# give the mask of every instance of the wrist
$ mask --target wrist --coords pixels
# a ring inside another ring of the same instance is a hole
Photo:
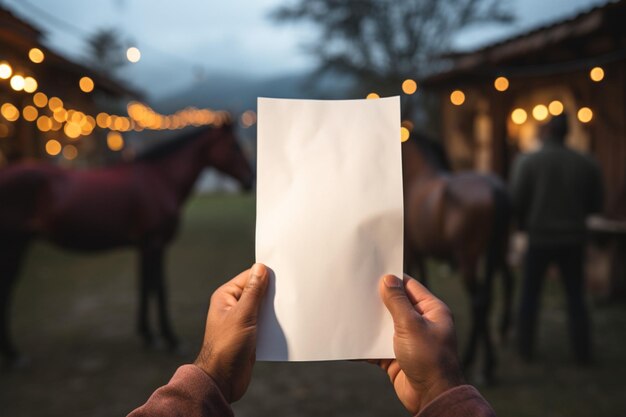
[[[419,405],[418,412],[424,409],[431,402],[444,393],[454,388],[465,384],[464,380],[460,371],[456,372],[453,372],[428,379],[430,380],[421,386],[420,404]]]
[[[201,369],[214,383],[228,403],[232,403],[230,385],[224,382],[225,380],[220,373],[216,367],[212,365],[211,357],[210,353],[205,351],[203,348],[194,362],[194,365]]]

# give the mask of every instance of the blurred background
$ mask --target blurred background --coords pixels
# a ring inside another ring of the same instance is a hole
[[[481,361],[465,371],[501,416],[614,416],[626,409],[624,392],[626,304],[626,0],[454,0],[393,2],[385,0],[242,0],[229,2],[109,0],[0,0],[0,218],[0,301],[16,351],[5,347],[7,365],[0,370],[0,416],[123,415],[142,403],[183,363],[192,361],[201,341],[208,300],[213,290],[254,261],[254,199],[248,170],[254,171],[256,147],[256,97],[348,99],[401,95],[403,147],[425,136],[443,152],[450,172],[491,173],[508,183],[515,158],[539,149],[542,126],[554,116],[568,114],[567,146],[594,158],[600,167],[604,184],[603,211],[588,220],[589,240],[585,265],[585,295],[589,304],[595,360],[590,366],[575,366],[568,337],[566,301],[558,272],[550,268],[542,297],[535,361],[521,361],[515,350],[515,327],[509,335],[494,334],[497,362],[494,380],[485,381],[480,375]],[[234,406],[237,415],[405,415],[383,373],[365,363],[258,363],[248,395]],[[134,330],[146,274],[165,277],[171,326],[179,344],[165,336],[146,347]],[[145,210],[175,201],[156,255],[146,241],[151,232],[112,236],[116,226],[125,230],[118,188],[142,197]],[[462,351],[471,325],[470,302],[454,265],[430,259],[426,264],[431,288],[454,310]],[[525,235],[512,228],[509,261],[514,277],[513,311],[517,312]],[[190,172],[178,199],[169,200],[150,186],[161,175]],[[192,158],[193,146],[214,140],[233,145],[201,161]],[[495,328],[503,302],[500,280],[495,280],[489,325]],[[76,205],[66,222],[49,222],[71,203]],[[89,190],[102,197],[81,205]],[[165,266],[146,272],[146,259]],[[105,180],[88,182],[94,172]],[[89,247],[97,251],[70,251]]]

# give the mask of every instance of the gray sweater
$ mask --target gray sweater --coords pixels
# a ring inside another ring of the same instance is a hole
[[[572,150],[555,140],[546,140],[541,150],[518,157],[513,166],[511,181],[511,193],[519,225],[528,232],[530,244],[541,245],[579,244],[584,242],[586,235],[585,221],[588,215],[602,210],[603,193],[600,170],[595,162],[591,158]]]

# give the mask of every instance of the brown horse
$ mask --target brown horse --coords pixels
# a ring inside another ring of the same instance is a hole
[[[472,172],[450,174],[444,150],[440,145],[418,134],[413,134],[410,140],[403,145],[402,153],[404,172],[405,203],[406,271],[410,273],[413,266],[417,266],[421,280],[426,281],[424,258],[429,257],[453,262],[458,268],[471,300],[472,323],[470,337],[463,359],[464,367],[469,367],[474,361],[479,342],[483,341],[485,356],[483,375],[487,382],[492,381],[495,359],[489,326],[489,317],[492,295],[492,282],[495,272],[502,271],[505,293],[504,312],[500,325],[502,338],[506,335],[511,319],[512,278],[506,260],[509,231],[510,205],[504,184],[496,177]],[[479,266],[484,258],[484,279],[479,278]]]
[[[136,247],[140,254],[140,287],[137,329],[146,344],[152,344],[154,339],[149,322],[148,308],[152,298],[156,297],[161,335],[170,348],[175,348],[178,342],[171,327],[167,307],[167,296],[164,277],[164,255],[166,247],[174,238],[178,228],[182,206],[189,195],[197,178],[205,167],[212,166],[235,178],[248,190],[253,184],[253,173],[236,140],[231,123],[219,127],[198,129],[129,162],[106,168],[80,171],[64,169],[42,163],[26,163],[9,166],[0,171],[0,352],[9,362],[19,357],[10,337],[9,326],[11,292],[17,280],[21,262],[29,244],[34,238],[43,238],[64,248],[82,251],[98,251],[124,246]]]

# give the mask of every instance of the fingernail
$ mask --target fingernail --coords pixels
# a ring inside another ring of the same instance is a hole
[[[384,278],[384,282],[387,287],[390,288],[398,288],[402,287],[402,281],[397,277],[393,275],[386,275]]]
[[[263,265],[259,263],[255,263],[251,268],[250,275],[250,281],[252,282],[256,282],[260,279],[263,274],[264,265],[263,267]]]

